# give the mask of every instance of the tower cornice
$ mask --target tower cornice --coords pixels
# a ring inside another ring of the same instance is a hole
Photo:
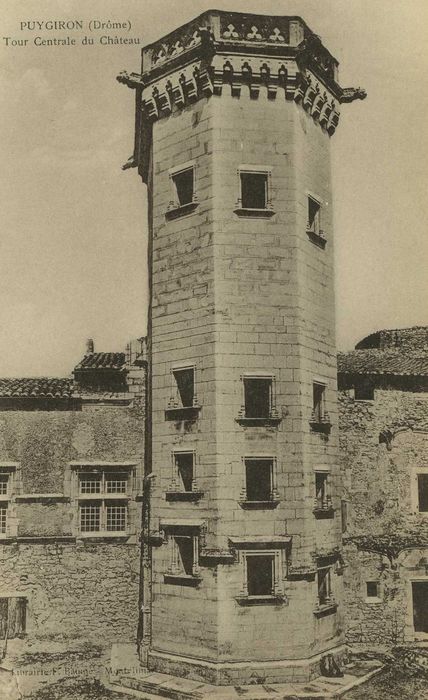
[[[121,72],[117,77],[118,81],[137,91],[137,122],[147,125],[204,97],[222,94],[224,89],[237,98],[246,90],[252,99],[260,98],[295,100],[331,137],[339,122],[339,104],[365,98],[366,92],[359,88],[342,88],[338,82],[338,62],[300,17],[256,15],[212,10],[207,12],[142,49],[142,70],[140,74]],[[140,154],[134,153],[132,166],[142,162]]]

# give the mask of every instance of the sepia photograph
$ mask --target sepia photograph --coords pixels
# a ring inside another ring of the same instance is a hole
[[[0,0],[1,179],[2,231],[0,261],[0,700],[299,700],[428,700],[428,127],[428,6],[425,0],[218,0],[213,8],[210,0]]]

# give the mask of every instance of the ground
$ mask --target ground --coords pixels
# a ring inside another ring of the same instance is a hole
[[[394,651],[394,655],[390,655],[381,659],[385,664],[384,670],[367,682],[346,693],[345,700],[428,700],[428,650],[402,648]],[[105,688],[98,680],[87,680],[65,679],[31,694],[28,700],[129,700],[130,696]]]
[[[107,689],[98,680],[70,680],[66,679],[49,686],[48,686],[29,696],[29,700],[130,700],[130,696]]]

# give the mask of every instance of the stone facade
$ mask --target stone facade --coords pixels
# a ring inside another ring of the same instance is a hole
[[[122,73],[117,79],[136,90],[136,144],[133,162],[148,185],[150,238],[149,391],[151,437],[148,460],[152,474],[149,521],[145,528],[144,566],[151,575],[143,583],[145,618],[142,659],[151,668],[222,684],[309,677],[319,672],[319,657],[327,652],[341,653],[343,638],[340,491],[334,322],[333,247],[329,139],[338,124],[340,103],[364,96],[363,91],[345,90],[337,84],[337,62],[300,18],[270,17],[211,11],[143,50],[142,75]],[[256,481],[265,481],[264,496],[252,494],[254,469],[259,469]]]
[[[85,649],[88,656],[109,653],[112,644],[136,643],[138,626],[141,508],[143,477],[145,396],[145,366],[140,356],[89,352],[75,369],[73,379],[0,379],[0,649],[8,645],[7,658],[23,664],[26,659],[45,655],[45,660],[62,653]]]
[[[426,499],[428,499],[428,331],[427,327],[382,331],[362,340],[353,352],[339,355],[339,402],[341,457],[345,482],[345,498],[348,503],[345,556],[346,566],[344,573],[346,628],[349,642],[368,645],[389,644],[428,638],[428,524]]]

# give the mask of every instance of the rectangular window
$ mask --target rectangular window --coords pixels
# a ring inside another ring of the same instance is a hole
[[[321,509],[328,509],[331,505],[331,498],[329,492],[329,473],[324,471],[315,472],[315,507]]]
[[[167,583],[175,583],[175,580],[169,580],[170,576],[174,579],[179,578],[193,579],[197,580],[199,568],[198,561],[198,534],[190,531],[187,533],[172,533],[167,537],[170,544],[170,565],[165,579]]]
[[[26,613],[27,599],[23,597],[2,597],[0,600],[0,639],[4,640],[6,637],[11,639],[23,636],[26,630]]]
[[[320,606],[328,604],[331,600],[331,576],[330,567],[318,569],[317,574],[318,600]]]
[[[105,479],[106,489],[106,493],[111,494],[125,494],[128,489],[128,474],[107,474]]]
[[[8,495],[9,474],[0,474],[0,495]]]
[[[0,505],[0,534],[6,534],[7,530],[7,525],[8,507],[4,505]]]
[[[259,172],[241,172],[240,173],[241,197],[241,206],[245,209],[266,209],[268,201],[268,174]]]
[[[418,506],[419,512],[428,512],[428,473],[421,473],[417,475],[418,489]]]
[[[173,369],[173,374],[176,384],[179,399],[183,408],[194,406],[195,390],[194,366],[187,368]]]
[[[11,474],[8,472],[0,472],[0,535],[8,535],[8,522],[9,504],[11,485]]]
[[[259,377],[244,377],[244,396],[245,418],[269,418],[271,414],[272,404],[272,398],[273,382],[272,377],[263,378]]]
[[[127,507],[123,505],[113,505],[107,504],[106,509],[106,517],[107,531],[112,532],[122,532],[126,530],[127,526]]]
[[[367,581],[366,584],[366,597],[369,598],[379,598],[380,596],[380,586],[378,581]]]
[[[343,534],[347,531],[348,517],[348,502],[345,500],[341,500],[341,529]]]
[[[81,494],[97,494],[101,493],[102,479],[101,474],[82,474],[79,479],[80,491]]]
[[[194,562],[194,550],[193,537],[189,536],[174,536],[175,542],[177,547],[178,559],[178,570],[185,575],[191,576],[193,574]]]
[[[273,464],[274,460],[270,458],[269,459],[257,458],[245,458],[245,465],[246,491],[246,500],[253,502],[265,502],[272,499],[272,494]]]
[[[246,554],[247,581],[248,597],[261,597],[272,596],[274,593],[274,555],[254,555]]]
[[[130,476],[127,470],[112,472],[100,469],[89,473],[82,472],[78,474],[78,480],[79,516],[78,520],[80,532],[85,534],[94,533],[123,533],[127,531],[128,525],[128,497]]]
[[[190,492],[193,490],[194,471],[194,452],[176,452],[174,456],[175,465],[180,485],[183,491]]]
[[[101,528],[101,504],[80,504],[80,531],[85,533],[86,532],[99,532]]]
[[[175,191],[175,199],[178,206],[183,206],[193,202],[194,194],[194,167],[190,167],[171,175],[171,177]]]
[[[317,235],[321,235],[320,215],[321,211],[321,205],[317,200],[310,196],[308,196],[308,217],[307,230]]]
[[[313,385],[313,407],[312,420],[317,423],[321,423],[324,418],[325,414],[325,392],[326,386],[320,383],[314,382]]]

